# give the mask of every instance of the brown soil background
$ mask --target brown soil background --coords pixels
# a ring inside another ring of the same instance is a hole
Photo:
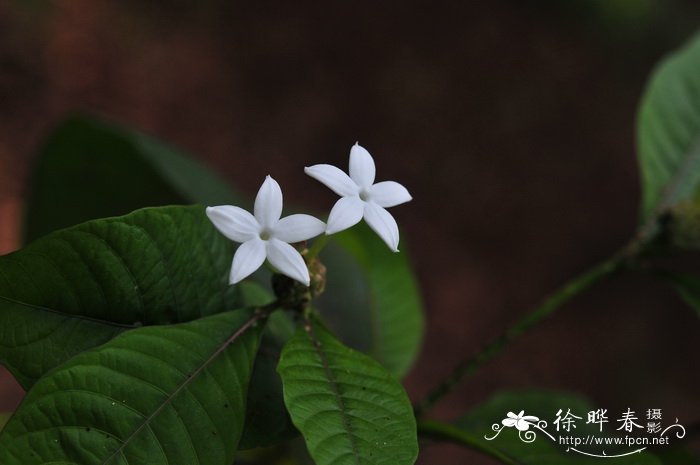
[[[373,2],[365,0],[323,6],[315,2],[143,1],[76,0],[50,3],[0,0],[0,254],[17,248],[26,180],[37,145],[46,132],[70,110],[81,109],[113,117],[188,150],[250,195],[269,172],[280,182],[289,200],[323,210],[332,206],[333,196],[303,175],[302,166],[323,162],[346,166],[348,149],[357,139],[375,155],[380,178],[401,180],[416,200],[393,211],[410,246],[426,304],[427,330],[422,355],[406,381],[410,397],[418,400],[464,356],[475,352],[568,278],[607,257],[627,241],[636,226],[639,192],[634,146],[635,111],[647,76],[658,58],[691,34],[700,16],[694,2],[639,2],[656,6],[648,11],[596,12],[587,8],[565,8],[546,1],[436,2]],[[611,410],[661,408],[687,425],[700,420],[697,364],[698,318],[668,288],[634,275],[606,282],[574,301],[477,373],[438,406],[434,415],[446,420],[504,388],[541,387],[581,392]],[[494,461],[455,447],[424,444],[419,464],[490,464]],[[5,371],[0,373],[0,412],[14,409],[23,393]]]

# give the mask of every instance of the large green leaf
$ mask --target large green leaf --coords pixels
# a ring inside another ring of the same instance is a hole
[[[26,388],[48,370],[75,354],[105,342],[124,330],[149,325],[183,322],[247,305],[238,288],[228,285],[228,273],[234,246],[214,229],[201,207],[167,207],[141,210],[127,216],[93,221],[51,234],[19,251],[0,258],[0,359]]]
[[[660,64],[650,81],[642,102],[638,118],[638,156],[641,167],[643,195],[641,213],[643,222],[653,221],[655,217],[683,202],[692,200],[697,194],[700,181],[700,39],[696,37],[683,48]]]
[[[310,453],[318,465],[369,464],[387,464],[398,465],[414,463],[418,452],[415,421],[411,405],[405,392],[393,376],[374,360],[343,345],[315,320],[311,320],[297,332],[284,348],[278,368],[283,381],[285,402],[294,423],[303,435]]]
[[[261,348],[257,356],[251,381],[253,388],[249,391],[245,425],[243,436],[239,445],[240,450],[268,446],[295,437],[298,433],[292,423],[283,400],[281,379],[276,369],[280,356],[283,347],[294,333],[294,325],[290,317],[285,312],[275,312],[269,319],[262,339]]]
[[[558,392],[536,391],[501,392],[483,404],[476,407],[456,423],[459,432],[453,436],[456,441],[483,451],[510,465],[589,465],[598,464],[602,460],[612,465],[661,465],[658,459],[647,451],[620,458],[608,457],[604,459],[589,457],[567,450],[570,446],[560,445],[534,426],[528,431],[535,434],[531,443],[522,439],[529,439],[513,427],[503,427],[501,422],[509,412],[518,413],[524,410],[524,415],[531,415],[547,422],[546,431],[553,435],[557,442],[559,437],[576,437],[586,439],[589,434],[600,438],[616,436],[618,426],[612,412],[608,412],[609,422],[600,433],[598,424],[586,424],[588,411],[597,410],[591,403],[577,395]],[[559,410],[568,411],[583,419],[575,420],[576,427],[570,433],[563,430],[557,432],[553,423]],[[603,450],[609,455],[631,452],[641,446],[615,450],[613,446],[587,446],[579,445],[578,449],[591,453],[602,454]],[[496,434],[493,424],[502,430],[493,438]],[[432,428],[428,422],[426,429],[434,431],[439,428]]]
[[[260,349],[257,354],[251,379],[251,388],[248,392],[247,407],[244,429],[239,445],[239,449],[245,449],[265,447],[295,437],[298,433],[292,423],[283,401],[281,380],[276,370],[282,348],[294,332],[294,324],[290,315],[286,312],[279,311],[273,313],[268,319],[262,337]],[[270,304],[275,299],[264,289],[255,283],[243,281],[239,284],[241,301],[247,306],[263,307]]]
[[[231,465],[242,430],[248,386],[262,327],[257,313],[242,310],[227,312],[179,325],[142,328],[124,333],[104,345],[76,356],[39,380],[28,394],[0,436],[0,463],[7,465],[26,465],[52,463],[87,465],[144,464]]]
[[[321,256],[328,269],[326,292],[317,303],[324,317],[348,345],[369,353],[397,377],[402,377],[409,370],[418,354],[423,336],[423,319],[421,298],[406,253],[392,253],[377,235],[363,223],[332,237],[340,246],[331,243]]]
[[[56,230],[101,217],[123,215],[139,208],[172,204],[194,203],[215,204],[238,202],[237,197],[219,177],[181,152],[141,133],[103,120],[73,115],[52,132],[37,157],[36,165],[31,175],[24,235],[27,242]]]

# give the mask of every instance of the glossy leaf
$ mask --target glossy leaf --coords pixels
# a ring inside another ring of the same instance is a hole
[[[124,333],[104,345],[76,356],[40,380],[28,394],[0,436],[0,463],[7,465],[26,465],[52,463],[88,465],[144,464],[231,465],[242,430],[247,390],[253,362],[259,343],[261,325],[253,312],[240,310],[221,314],[179,325],[142,328]]]
[[[346,347],[316,321],[312,320],[297,332],[284,348],[278,368],[283,382],[285,402],[295,425],[301,431],[309,451],[317,465],[370,464],[404,465],[414,463],[418,452],[415,421],[411,405],[405,392],[396,379],[372,358]]]
[[[261,348],[257,355],[251,381],[252,388],[249,392],[244,432],[239,445],[240,450],[266,446],[290,439],[299,434],[292,423],[283,400],[282,382],[276,370],[282,348],[294,333],[294,324],[288,314],[281,312],[275,312],[268,320],[262,339]]]
[[[228,286],[228,275],[234,246],[215,230],[200,207],[166,207],[141,210],[126,216],[93,221],[54,233],[17,252],[0,257],[0,361],[8,367],[26,389],[50,369],[74,355],[107,341],[122,331],[142,326],[183,322],[246,305],[239,287]]]
[[[661,63],[653,75],[643,98],[638,118],[638,156],[641,168],[643,196],[641,214],[643,223],[648,221],[681,203],[695,198],[700,180],[700,40],[697,36],[683,48]]]
[[[363,223],[331,237],[338,245],[331,243],[321,258],[328,268],[328,280],[326,292],[317,303],[324,317],[348,345],[370,354],[396,376],[401,378],[409,370],[418,354],[421,345],[424,326],[421,297],[405,251],[398,253],[391,252],[376,234]]]
[[[560,436],[586,438],[589,434],[599,437],[614,437],[618,433],[613,412],[608,412],[609,423],[603,425],[603,432],[599,432],[599,424],[586,424],[588,412],[598,408],[579,396],[559,392],[537,391],[515,391],[499,393],[483,404],[473,409],[455,424],[464,434],[462,443],[490,454],[503,463],[513,465],[592,465],[603,461],[611,465],[660,465],[660,461],[648,451],[619,458],[598,458],[590,457],[571,451],[567,445],[560,445],[534,426],[530,427],[529,431],[535,434],[533,442],[524,442],[520,436],[527,438],[514,427],[504,427],[501,422],[507,417],[508,412],[518,413],[524,410],[524,415],[535,416],[547,422],[545,429],[558,441]],[[557,431],[554,421],[560,408],[565,416],[567,410],[582,419],[575,420],[576,427],[569,432],[563,430]],[[613,446],[586,446],[580,445],[576,448],[586,452],[601,454],[604,450],[608,455],[628,452],[640,448],[640,446],[616,450]],[[484,438],[496,435],[493,424],[502,429],[492,441]]]
[[[51,133],[36,158],[36,164],[31,175],[24,230],[25,241],[29,242],[53,231],[97,218],[122,215],[143,207],[194,203],[213,204],[241,202],[217,175],[179,151],[141,133],[104,120],[77,115],[66,120]]]

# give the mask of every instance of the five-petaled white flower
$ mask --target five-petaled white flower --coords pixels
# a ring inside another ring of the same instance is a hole
[[[507,427],[511,427],[515,426],[519,431],[528,431],[530,424],[539,421],[539,417],[524,415],[524,410],[518,413],[517,415],[512,412],[507,412],[507,418],[502,420],[502,424]]]
[[[279,272],[308,286],[310,282],[309,272],[301,255],[290,243],[300,242],[321,234],[325,228],[325,223],[309,215],[301,214],[291,215],[280,219],[283,205],[283,196],[279,185],[272,177],[267,176],[256,196],[253,215],[241,208],[229,205],[206,208],[207,215],[217,229],[229,239],[242,243],[235,253],[230,274],[230,283],[235,284],[250,275],[262,265],[266,258]]]
[[[412,200],[411,196],[405,187],[395,181],[387,181],[375,183],[375,163],[368,151],[356,143],[351,149],[349,164],[349,176],[337,167],[326,164],[320,164],[305,168],[306,173],[327,186],[341,197],[333,207],[330,213],[326,230],[326,234],[332,234],[346,229],[356,224],[364,218],[367,223],[384,241],[392,251],[398,252],[399,232],[397,224],[393,217],[385,208],[392,207]]]

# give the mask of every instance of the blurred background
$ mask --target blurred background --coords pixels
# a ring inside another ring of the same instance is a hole
[[[427,330],[422,355],[405,382],[412,400],[420,399],[466,355],[473,354],[567,279],[613,254],[633,233],[637,221],[639,183],[635,153],[635,112],[648,75],[660,57],[682,44],[700,25],[700,3],[692,0],[494,0],[487,2],[410,1],[406,2],[233,2],[226,0],[73,0],[66,2],[0,0],[0,254],[17,249],[28,174],[43,136],[72,109],[111,117],[187,150],[251,196],[268,173],[281,183],[288,201],[325,211],[336,199],[324,187],[303,175],[302,167],[323,162],[345,167],[350,146],[357,140],[375,156],[380,180],[397,179],[410,189],[415,201],[393,209],[414,262],[426,304]],[[438,405],[433,415],[448,420],[500,390],[525,387],[559,389],[582,393],[600,407],[613,410],[660,408],[686,425],[700,421],[697,363],[698,319],[671,291],[643,276],[624,276],[597,286],[511,346]],[[420,463],[493,464],[491,460],[453,446],[424,444]],[[4,370],[0,374],[0,411],[13,411],[24,393]]]

